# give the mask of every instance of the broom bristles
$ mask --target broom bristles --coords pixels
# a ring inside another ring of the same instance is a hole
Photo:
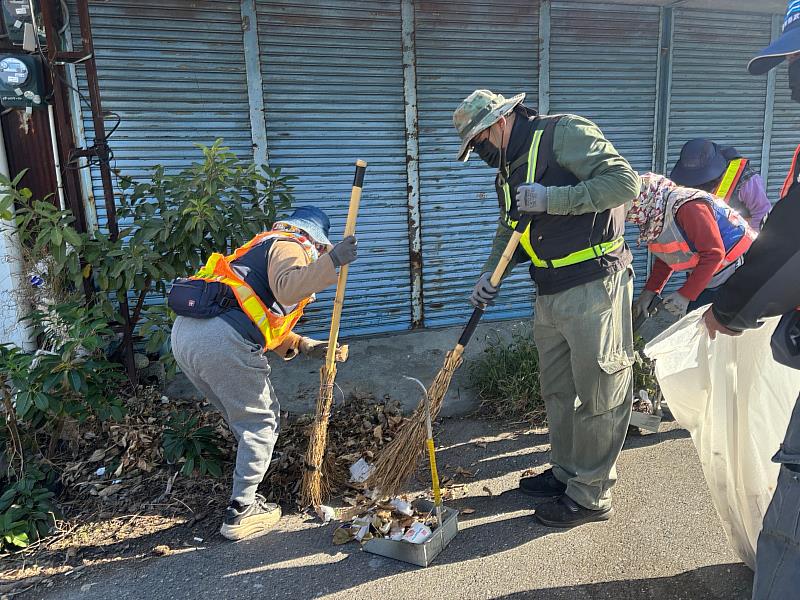
[[[320,371],[320,386],[316,406],[315,419],[311,429],[306,457],[306,469],[304,473],[301,490],[301,496],[303,504],[317,506],[328,496],[330,489],[327,473],[323,473],[323,463],[327,443],[328,427],[333,400],[333,389],[336,372],[335,364],[329,371],[324,364]]]
[[[414,412],[407,420],[396,436],[378,456],[374,464],[374,470],[365,483],[367,488],[376,488],[384,495],[393,496],[400,492],[408,479],[414,474],[421,456],[423,454],[427,437],[425,399],[422,398]],[[428,391],[428,397],[430,405],[431,421],[435,419],[440,411],[454,373],[462,363],[463,348],[458,347],[448,353],[442,367]]]

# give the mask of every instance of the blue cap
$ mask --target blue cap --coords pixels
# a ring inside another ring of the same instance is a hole
[[[681,150],[680,156],[669,177],[677,184],[688,187],[693,187],[713,181],[721,176],[727,168],[728,160],[722,148],[710,140],[702,138],[697,138],[687,142]]]
[[[289,218],[283,219],[277,222],[288,224],[302,230],[307,233],[317,244],[332,245],[328,237],[330,226],[330,219],[323,210],[313,206],[303,206],[297,208]]]
[[[783,24],[782,35],[750,61],[747,68],[752,75],[760,75],[765,73],[781,64],[788,55],[800,52],[800,0],[789,0],[786,16]]]

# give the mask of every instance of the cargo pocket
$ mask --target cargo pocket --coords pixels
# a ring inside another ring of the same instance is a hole
[[[630,300],[631,273],[627,270],[604,279],[603,288],[608,295],[610,309],[601,323],[600,344],[597,360],[601,373],[595,400],[595,411],[602,413],[613,409],[628,401],[632,402],[631,388],[632,384],[632,367],[635,361],[635,357],[631,327],[631,313]]]

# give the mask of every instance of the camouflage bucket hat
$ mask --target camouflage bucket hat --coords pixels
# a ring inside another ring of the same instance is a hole
[[[464,100],[454,112],[453,117],[453,123],[462,141],[457,156],[458,161],[467,161],[471,150],[470,145],[472,140],[478,133],[494,124],[524,100],[525,94],[519,94],[509,99],[488,90],[481,89],[475,91]]]

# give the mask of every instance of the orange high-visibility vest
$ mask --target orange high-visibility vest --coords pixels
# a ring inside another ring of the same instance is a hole
[[[729,203],[734,190],[740,179],[749,161],[747,158],[738,158],[730,161],[725,173],[721,180],[717,189],[713,192],[715,196],[723,199]]]
[[[311,297],[301,300],[288,315],[279,315],[270,310],[247,283],[231,267],[232,262],[243,256],[258,244],[272,238],[291,241],[302,244],[312,262],[315,258],[310,240],[292,233],[275,230],[258,234],[228,257],[216,252],[212,254],[205,265],[191,279],[220,282],[230,286],[240,307],[257,327],[264,337],[264,350],[273,350],[287,338],[302,315],[305,307],[312,299]]]
[[[790,170],[784,183],[783,187],[781,191],[780,198],[782,198],[788,195],[789,191],[792,186],[796,181],[795,177],[800,177],[797,173],[798,160],[800,157],[800,147],[799,145],[795,152]]]

